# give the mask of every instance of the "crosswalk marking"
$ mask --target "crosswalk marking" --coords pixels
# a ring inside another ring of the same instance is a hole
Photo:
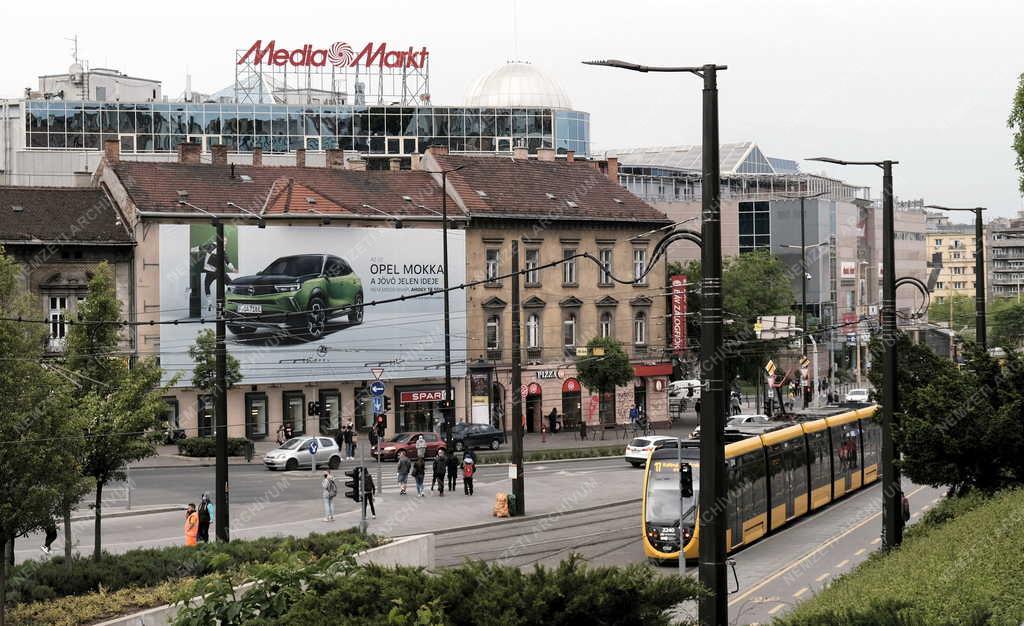
[[[880,543],[881,541],[880,537],[875,537],[871,542],[872,545],[876,545]]]
[[[847,565],[850,561],[847,559],[842,561],[836,565],[836,569],[840,569]]]
[[[768,615],[774,614],[784,608],[785,608],[786,605],[780,603],[768,611]]]
[[[855,556],[859,556],[865,553],[866,551],[866,549],[862,548],[855,552]]]
[[[827,572],[815,578],[816,582],[820,582],[829,577],[830,573]]]
[[[808,591],[809,589],[808,587],[804,587],[799,590],[793,594],[794,598],[798,598]]]

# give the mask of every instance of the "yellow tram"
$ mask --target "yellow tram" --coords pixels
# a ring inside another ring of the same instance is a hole
[[[726,516],[726,545],[729,552],[751,543],[796,519],[878,479],[881,447],[881,427],[876,418],[877,406],[870,406],[804,422],[725,445],[727,487]],[[684,555],[687,560],[698,559],[699,513],[695,508],[688,511],[680,530],[679,451],[673,446],[652,449],[645,469],[642,522],[645,555],[654,560],[679,559],[681,534]],[[688,445],[684,440],[682,452],[683,462],[693,464],[696,486],[699,456],[698,443]]]

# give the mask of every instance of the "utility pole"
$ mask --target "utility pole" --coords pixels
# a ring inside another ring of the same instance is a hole
[[[511,307],[512,318],[511,322],[512,332],[511,360],[512,368],[511,374],[512,400],[511,408],[512,418],[512,463],[514,468],[513,485],[513,492],[515,503],[513,515],[521,515],[525,514],[523,466],[523,426],[522,421],[523,413],[521,388],[522,384],[520,308],[519,241],[513,239],[512,245]]]
[[[441,172],[442,178],[442,237],[443,259],[443,280],[444,300],[443,305],[444,327],[444,351],[445,367],[444,416],[446,449],[449,454],[454,454],[452,439],[454,423],[454,394],[452,390],[451,360],[449,286],[449,266],[447,226],[447,191],[446,182],[447,170]]]
[[[214,402],[216,450],[215,473],[215,501],[216,505],[215,534],[218,541],[226,542],[230,541],[229,532],[229,511],[227,445],[228,438],[227,411],[225,323],[224,310],[226,274],[226,251],[223,220],[215,218],[217,262],[215,358],[216,381],[214,389]]]
[[[976,337],[978,345],[983,349],[987,349],[986,296],[986,288],[984,258],[984,228],[982,212],[987,209],[983,207],[963,208],[953,208],[937,205],[926,205],[926,208],[932,208],[947,211],[969,211],[974,213],[975,219],[975,302],[976,324]],[[950,331],[953,332],[952,297],[950,298]],[[1018,288],[1018,303],[1020,293]]]

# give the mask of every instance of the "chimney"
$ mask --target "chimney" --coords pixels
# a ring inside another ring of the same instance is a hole
[[[201,144],[194,142],[185,142],[178,145],[178,162],[185,164],[200,164]]]
[[[536,152],[538,160],[543,161],[555,161],[555,150],[552,148],[537,148]]]
[[[306,149],[300,148],[295,151],[296,167],[305,167],[306,163]]]
[[[212,164],[222,166],[227,165],[227,146],[224,144],[220,144],[216,145],[211,145],[210,147]]]
[[[570,163],[574,162],[574,151],[569,149],[566,153],[566,161]]]
[[[445,145],[436,144],[429,146],[427,152],[435,156],[444,156],[449,154],[449,148]]]
[[[608,177],[613,183],[618,184],[619,181],[618,176],[618,164],[617,157],[607,157],[607,169],[606,173]]]
[[[326,164],[328,168],[335,169],[344,169],[344,154],[342,149],[326,149],[325,154]]]
[[[120,139],[108,139],[104,141],[104,156],[108,163],[115,164],[120,161]]]
[[[418,154],[412,154],[410,158],[411,158],[411,165],[410,169],[416,171],[420,170],[422,168],[421,163],[421,156]]]
[[[515,147],[513,150],[513,159],[526,160],[529,158],[529,153],[527,147]]]
[[[359,157],[349,158],[346,162],[346,169],[354,171],[366,171],[367,167],[366,161]]]
[[[255,167],[260,167],[263,165],[262,160],[262,149],[258,147],[252,149],[252,165]]]
[[[397,157],[393,157],[389,159],[389,171],[401,171],[401,158]]]

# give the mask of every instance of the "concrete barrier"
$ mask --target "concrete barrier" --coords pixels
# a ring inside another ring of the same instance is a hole
[[[430,569],[435,566],[435,538],[433,534],[422,534],[397,538],[386,544],[355,554],[355,560],[360,565],[373,564],[392,567],[397,566],[422,567]],[[164,605],[100,623],[96,626],[169,626],[177,614],[178,609],[177,605]],[[236,588],[236,591],[243,592],[254,584],[250,582]],[[200,598],[194,598],[191,602],[198,602]]]

